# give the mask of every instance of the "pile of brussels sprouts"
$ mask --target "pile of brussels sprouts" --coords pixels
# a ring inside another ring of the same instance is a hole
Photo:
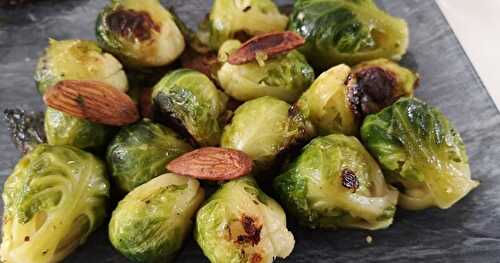
[[[37,88],[42,95],[61,80],[92,80],[104,82],[129,95],[141,109],[143,120],[124,127],[112,127],[78,118],[52,108],[46,110],[44,124],[47,141],[29,140],[28,150],[5,183],[3,194],[5,206],[1,260],[7,263],[57,263],[80,246],[97,227],[109,220],[109,239],[117,250],[134,262],[168,262],[174,260],[187,236],[192,232],[203,253],[214,263],[272,262],[275,257],[285,258],[292,253],[296,241],[287,227],[285,212],[301,225],[312,228],[353,228],[375,230],[390,227],[397,207],[414,210],[436,207],[447,210],[479,184],[471,179],[464,143],[450,121],[437,109],[412,97],[420,76],[396,63],[406,52],[409,40],[407,23],[382,11],[370,0],[297,0],[289,17],[283,15],[271,0],[214,0],[211,12],[196,34],[187,30],[180,20],[157,0],[112,0],[99,15],[95,26],[97,42],[84,40],[52,40],[39,61],[35,74]],[[254,161],[251,174],[227,182],[210,183],[166,171],[166,164],[184,154],[204,145],[241,150]],[[239,65],[229,64],[228,57],[250,38],[261,33],[294,31],[305,39],[305,44],[298,49]],[[179,66],[179,58],[187,51],[201,57],[216,53],[216,62],[209,65],[210,75]],[[205,199],[205,189],[216,188],[215,193]],[[111,195],[121,199],[108,218],[114,202]]]

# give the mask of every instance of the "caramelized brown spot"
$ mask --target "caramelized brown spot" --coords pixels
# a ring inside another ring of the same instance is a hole
[[[25,236],[24,241],[26,242],[30,241],[30,237],[29,236]]]
[[[260,233],[263,225],[257,226],[255,221],[253,218],[246,215],[243,215],[241,219],[240,220],[241,222],[246,235],[239,235],[236,240],[235,242],[239,244],[245,244],[249,243],[253,246],[257,245],[260,241]]]
[[[269,33],[256,36],[241,45],[241,47],[235,52],[229,56],[228,62],[235,65],[244,64],[256,60],[257,54],[259,52],[265,54],[268,58],[288,52],[304,44],[304,38],[293,32],[275,32],[273,33]]]
[[[354,85],[350,79],[347,80],[348,86],[348,98],[350,103],[351,109],[356,116],[361,119],[368,114],[375,113],[395,102],[400,97],[396,95],[397,89],[397,82],[395,76],[390,72],[378,67],[371,67],[369,68],[363,69],[355,73],[356,82]]]
[[[122,9],[124,8],[120,8],[109,15],[105,19],[107,24],[112,31],[121,35],[122,37],[131,39],[132,38],[138,39],[139,41],[143,41],[147,40],[151,38],[151,31],[154,30],[160,33],[160,26],[154,22],[148,13],[144,11],[128,10]]]
[[[260,254],[256,253],[252,255],[251,259],[251,263],[257,263],[261,262],[263,258],[262,257]]]
[[[341,173],[342,179],[342,185],[347,188],[351,190],[354,194],[359,187],[359,182],[356,175],[355,174],[352,170],[346,168],[342,170],[342,175]]]

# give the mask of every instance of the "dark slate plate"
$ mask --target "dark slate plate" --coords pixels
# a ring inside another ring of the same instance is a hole
[[[294,252],[286,261],[303,263],[342,262],[500,262],[500,115],[454,35],[434,1],[430,0],[416,0],[398,1],[382,0],[378,2],[393,14],[403,17],[409,22],[411,30],[411,46],[408,55],[403,59],[403,64],[419,71],[422,77],[421,86],[417,92],[418,97],[442,109],[456,125],[466,143],[472,168],[473,177],[481,181],[481,186],[449,210],[431,209],[419,212],[398,211],[395,223],[389,229],[375,232],[348,230],[337,231],[307,230],[293,225],[289,226],[297,240]],[[84,38],[93,39],[95,16],[108,0],[45,0],[21,10],[0,11],[0,108],[22,106],[33,109],[42,109],[42,102],[35,89],[32,77],[37,58],[47,43],[47,39]],[[105,226],[89,238],[88,242],[65,261],[74,263],[105,262],[120,263],[128,261],[113,250],[107,240],[106,230]],[[178,13],[190,26],[194,26],[202,19],[209,8],[211,0],[173,0],[163,2],[170,6],[175,6]],[[0,125],[0,175],[2,183],[10,173],[19,156],[9,139],[3,121]],[[187,242],[176,262],[208,262],[192,239]],[[365,242],[366,235],[371,235],[375,241],[370,245]],[[277,1],[282,5],[292,1]]]

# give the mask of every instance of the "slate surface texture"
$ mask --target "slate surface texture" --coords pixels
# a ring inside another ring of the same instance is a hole
[[[295,263],[360,262],[500,262],[500,115],[442,14],[433,0],[409,0],[405,1],[381,0],[380,5],[395,15],[403,17],[409,22],[411,31],[411,48],[402,63],[420,72],[422,78],[421,85],[416,94],[420,98],[438,107],[453,121],[463,137],[469,154],[473,177],[481,181],[481,185],[463,200],[449,210],[430,209],[418,212],[398,211],[395,222],[389,229],[375,232],[350,230],[332,231],[317,230],[313,231],[290,225],[297,241],[294,252],[286,261]],[[22,10],[0,10],[0,109],[21,106],[30,109],[43,110],[42,102],[35,89],[33,73],[37,58],[45,47],[49,37],[57,39],[79,38],[94,39],[94,21],[99,10],[106,4],[107,0],[42,0]],[[120,263],[129,261],[115,252],[107,240],[106,228],[102,227],[79,249],[64,261],[74,263]],[[173,0],[161,2],[174,7],[183,20],[193,27],[204,17],[210,6],[211,0]],[[0,122],[0,184],[9,175],[19,156],[8,136],[5,124]],[[191,237],[178,257],[177,262],[208,262]],[[371,235],[374,241],[371,245],[365,242],[366,235]],[[292,1],[278,1],[279,4],[288,4]]]

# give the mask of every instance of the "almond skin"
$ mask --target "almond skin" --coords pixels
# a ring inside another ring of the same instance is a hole
[[[293,32],[285,31],[287,32],[276,32],[258,35],[243,43],[240,48],[229,56],[228,61],[231,64],[235,65],[244,64],[256,60],[257,53],[261,53],[265,55],[269,58],[281,54],[288,52],[304,44],[305,41],[303,37]]]
[[[105,83],[97,81],[81,80],[65,80],[59,82],[45,93],[44,100],[47,106],[78,118],[86,119],[92,122],[97,123],[114,126],[122,126],[136,122],[139,118],[139,113],[137,107],[131,99],[124,93]]]
[[[237,150],[215,147],[203,147],[185,154],[170,162],[167,166],[168,170],[177,174],[188,176],[204,180],[221,181],[234,179],[249,174],[253,165],[252,160],[244,153]]]

